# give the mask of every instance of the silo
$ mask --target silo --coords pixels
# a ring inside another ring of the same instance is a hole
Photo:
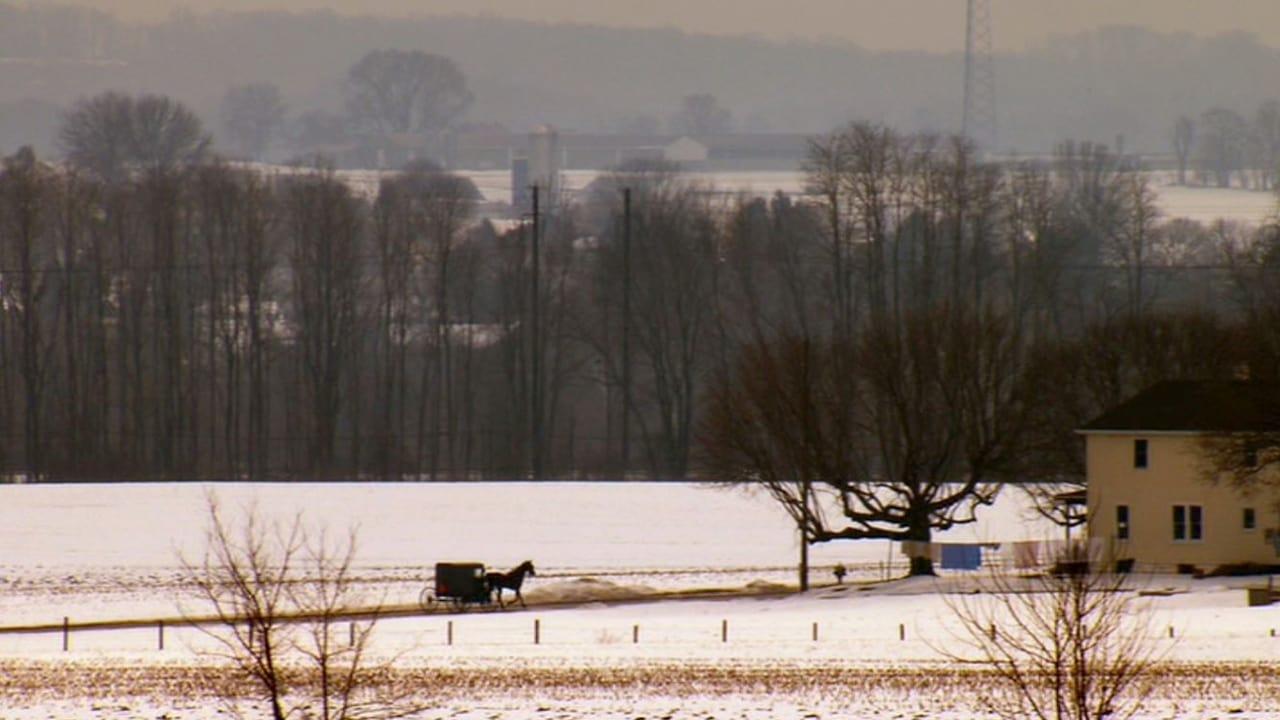
[[[550,125],[539,125],[529,136],[529,183],[538,185],[543,196],[549,199],[558,196],[560,180],[560,160],[558,132]]]

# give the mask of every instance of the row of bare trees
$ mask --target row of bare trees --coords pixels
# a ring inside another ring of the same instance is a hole
[[[540,477],[619,476],[627,472],[672,479],[703,471],[732,476],[714,459],[718,420],[734,420],[740,409],[724,402],[747,388],[751,367],[800,357],[820,382],[854,382],[828,393],[860,414],[842,421],[859,439],[828,459],[844,476],[902,487],[936,519],[985,496],[980,488],[1007,470],[1027,428],[1048,427],[1036,446],[1069,445],[1071,423],[1146,381],[1188,369],[1171,362],[1158,372],[1100,368],[1086,402],[1064,410],[1044,384],[1031,407],[1019,399],[1056,369],[1076,374],[1112,355],[1091,353],[1091,343],[1177,343],[1178,334],[1233,335],[1229,323],[1249,322],[1255,339],[1274,321],[1269,234],[1159,219],[1147,178],[1095,144],[1063,144],[1055,160],[1001,168],[982,163],[962,141],[900,135],[880,125],[854,124],[815,142],[807,170],[812,192],[806,200],[737,198],[706,188],[663,165],[631,166],[602,176],[578,203],[550,199],[539,213],[502,232],[476,218],[473,186],[425,164],[388,176],[369,197],[321,166],[268,175],[197,157],[176,161],[50,167],[25,151],[6,160],[0,179],[0,418],[0,463],[10,475],[52,479],[368,477],[410,479],[525,476],[539,457]],[[1188,345],[1177,350],[1203,367],[1218,356]],[[1168,313],[1188,306],[1202,310],[1199,321]],[[1115,363],[1137,362],[1133,353],[1116,350]],[[799,398],[825,398],[806,383]],[[1074,473],[1058,464],[1038,476]],[[1214,373],[1236,361],[1226,353]]]
[[[2,399],[6,429],[22,428],[20,444],[9,434],[2,445],[6,469],[38,478],[254,477],[378,473],[416,473],[439,462],[443,406],[430,400],[453,382],[448,364],[449,296],[476,292],[448,274],[450,250],[462,241],[473,198],[459,191],[456,178],[419,170],[387,182],[373,206],[323,168],[272,178],[218,164],[150,167],[121,179],[43,165],[26,152],[8,160],[2,176],[4,285]],[[397,412],[395,427],[365,425],[374,406]],[[410,426],[418,437],[416,458],[403,458]],[[390,307],[375,313],[374,298],[391,296]],[[407,337],[412,332],[429,326],[431,337]],[[389,450],[389,432],[404,442]]]
[[[322,166],[269,175],[204,158],[149,163],[131,157],[101,165],[94,154],[55,168],[24,152],[6,160],[0,179],[0,273],[4,296],[0,335],[6,349],[0,364],[0,463],[11,476],[41,479],[246,478],[364,477],[418,479],[525,476],[533,457],[547,458],[542,475],[557,476],[637,471],[682,478],[688,471],[715,301],[707,271],[715,268],[719,225],[709,199],[687,190],[666,170],[636,193],[634,295],[629,300],[626,363],[616,349],[615,242],[592,242],[587,217],[608,225],[616,201],[601,212],[551,206],[542,217],[502,234],[475,218],[476,189],[467,181],[423,164],[385,178],[369,198]],[[638,449],[631,463],[611,459],[613,448],[632,439]],[[634,364],[626,393],[619,393],[615,369]]]
[[[1267,99],[1258,106],[1251,120],[1230,107],[1218,106],[1207,109],[1197,119],[1184,115],[1175,121],[1171,136],[1179,184],[1187,184],[1189,169],[1193,170],[1198,183],[1226,187],[1236,186],[1261,190],[1275,190],[1280,172],[1280,100]]]

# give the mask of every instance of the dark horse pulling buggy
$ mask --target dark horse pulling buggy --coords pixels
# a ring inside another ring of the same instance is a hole
[[[423,611],[430,612],[447,605],[455,611],[464,611],[468,605],[487,605],[496,600],[500,607],[505,607],[502,594],[504,590],[512,590],[521,606],[525,606],[520,590],[526,575],[535,576],[536,572],[531,561],[526,561],[507,573],[487,571],[482,563],[437,563],[435,567],[434,587],[427,586],[420,595],[419,603]]]

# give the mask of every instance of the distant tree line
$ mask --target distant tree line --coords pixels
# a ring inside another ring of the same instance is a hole
[[[224,163],[211,154],[198,119],[167,98],[112,96],[82,102],[62,129],[69,162],[50,166],[24,150],[4,160],[0,185],[0,465],[11,479],[416,479],[649,477],[775,480],[814,539],[911,533],[967,519],[1000,479],[1078,480],[1082,463],[1071,429],[1101,408],[1158,377],[1231,373],[1247,359],[1259,374],[1276,370],[1275,235],[1270,230],[1159,220],[1148,178],[1099,145],[1063,143],[1053,161],[1005,167],[984,164],[964,142],[858,123],[813,141],[805,199],[740,197],[703,186],[663,164],[631,165],[604,175],[578,201],[543,197],[538,214],[501,228],[476,217],[474,186],[426,163],[385,176],[373,193],[362,194],[322,164],[262,172]],[[803,514],[818,481],[842,493],[852,509],[886,501],[858,493],[882,482],[904,498],[840,528]],[[97,112],[140,118],[105,160],[99,142],[75,148]]]
[[[466,118],[523,132],[543,123],[595,132],[673,130],[694,118],[715,120],[717,113],[671,116],[685,96],[711,93],[732,115],[732,127],[748,131],[819,132],[855,115],[874,117],[905,131],[958,129],[959,58],[953,53],[873,51],[850,44],[687,34],[668,28],[614,28],[464,16],[382,17],[318,11],[178,11],[152,22],[137,22],[67,3],[0,1],[0,153],[10,154],[26,143],[51,154],[57,115],[78,98],[121,87],[177,97],[212,121],[228,88],[270,82],[290,107],[289,140],[304,132],[331,132],[345,101],[336,87],[363,55],[389,47],[450,57],[466,76],[475,101]],[[1133,26],[1110,26],[1087,32],[1054,36],[1031,48],[996,55],[1000,138],[997,149],[1044,155],[1061,137],[1112,138],[1123,132],[1127,152],[1166,153],[1172,120],[1220,105],[1250,115],[1255,104],[1273,94],[1259,80],[1280,73],[1280,51],[1246,34],[1208,36],[1186,33],[1160,33]],[[218,140],[225,152],[243,152],[240,141],[220,124]]]
[[[1199,183],[1224,188],[1233,186],[1261,190],[1275,190],[1280,187],[1280,100],[1270,99],[1259,104],[1251,119],[1228,107],[1216,106],[1205,111],[1197,118],[1182,115],[1175,121],[1171,136],[1178,174],[1178,184],[1188,184],[1188,170],[1194,170],[1194,179]]]

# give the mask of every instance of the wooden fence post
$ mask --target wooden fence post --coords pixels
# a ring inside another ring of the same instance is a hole
[[[540,644],[540,620],[535,618],[534,625],[534,645]]]
[[[722,622],[722,634],[722,642],[727,643],[728,637],[728,622],[725,618]]]
[[[447,645],[452,646],[454,641],[453,621],[451,620],[447,622]]]
[[[68,617],[64,616],[63,620],[62,643],[62,650],[65,652],[69,650],[69,634],[70,630]]]
[[[159,619],[158,624],[158,650],[163,651],[164,649],[164,621]]]
[[[633,644],[638,644],[639,638],[640,626],[636,623],[633,627]]]

